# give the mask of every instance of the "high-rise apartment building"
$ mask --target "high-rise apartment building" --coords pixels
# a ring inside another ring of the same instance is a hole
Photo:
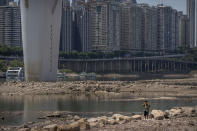
[[[161,5],[159,5],[157,6],[158,10],[158,49],[160,49],[166,51],[170,51],[175,50],[178,46],[178,14],[177,10],[170,8],[172,7]]]
[[[126,5],[122,5],[120,13],[120,48],[126,50],[130,49],[133,50],[155,50],[159,49],[158,44],[158,25],[157,27],[158,21],[158,9],[155,7],[151,7],[146,4],[139,4],[137,5],[133,4],[130,4]]]
[[[115,50],[118,48],[119,44],[119,26],[119,8],[115,3],[107,2],[95,2],[91,3],[91,40],[92,46],[91,44],[92,50],[99,51],[110,51]]]
[[[74,18],[73,21],[74,26],[73,31],[73,40],[75,48],[75,50],[79,51],[80,52],[87,52],[91,50],[91,45],[90,47],[91,42],[90,33],[90,24],[91,20],[90,11],[90,7],[86,4],[81,4],[83,5],[78,5],[78,7],[73,9]]]
[[[196,10],[195,12],[195,8],[197,1],[195,0],[187,0],[187,14],[190,22],[189,26],[190,32],[189,30],[190,34],[190,47],[194,47],[197,46],[195,43],[195,31],[196,33],[195,28],[195,18],[196,20],[195,16],[196,18],[195,14]]]
[[[91,34],[91,16],[90,9],[89,5],[86,5],[84,9],[83,7],[83,13],[81,17],[80,17],[82,25],[81,23],[81,29],[80,33],[82,40],[82,52],[87,52],[91,51],[91,39],[90,34],[91,36],[90,32]]]
[[[131,24],[130,22],[131,10],[130,6],[121,6],[120,13],[120,49],[123,50],[127,50],[131,48],[131,36],[130,32]]]
[[[60,50],[63,51],[67,52],[71,52],[73,48],[72,41],[72,10],[70,6],[70,2],[67,0],[63,0],[63,2],[62,7],[63,5],[62,12],[62,17],[61,30],[60,45]]]
[[[108,46],[108,34],[107,30],[108,26],[108,21],[107,17],[108,7],[106,3],[96,2],[92,3],[91,4],[91,18],[92,16],[91,25],[91,32],[92,46],[92,50],[101,51],[107,50]]]
[[[179,43],[178,41],[179,45],[177,46],[182,47],[188,47],[189,45],[189,20],[187,16],[188,15],[183,15],[183,12],[179,12],[178,14],[179,20]]]
[[[1,46],[3,44],[11,46],[22,46],[21,23],[21,19],[20,8],[14,2],[10,2],[10,5],[8,6],[1,6],[0,9],[0,42]]]
[[[132,5],[130,11],[131,11],[130,22],[130,38],[131,36],[130,40],[131,44],[130,42],[130,49],[135,50],[141,50],[143,45],[142,44],[144,38],[143,35],[143,27],[144,29],[143,22],[143,12],[142,8],[137,5]]]
[[[109,7],[109,14],[108,19],[109,21],[108,26],[109,24],[108,31],[109,36],[108,45],[109,43],[108,50],[111,51],[120,50],[120,6],[116,3],[110,3],[108,9]]]
[[[121,6],[120,17],[120,49],[127,50],[131,50],[129,49],[136,50],[140,50],[142,47],[143,36],[142,32],[143,24],[142,25],[143,19],[143,9],[136,5],[131,5],[127,4],[129,5],[123,5]]]
[[[148,51],[154,50],[154,51],[158,49],[157,46],[157,38],[158,28],[157,23],[158,25],[157,9],[156,7],[151,7],[146,4],[140,4],[142,5],[138,5],[143,9],[143,15],[142,28],[143,26],[142,31],[143,38],[142,45],[142,49],[145,50],[150,50]]]
[[[8,6],[9,4],[9,2],[13,2],[15,0],[0,0],[0,6]]]

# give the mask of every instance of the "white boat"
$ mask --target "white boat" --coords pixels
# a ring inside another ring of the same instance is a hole
[[[6,73],[6,81],[24,81],[24,76],[25,78],[24,72],[24,68],[20,67],[12,67],[8,68],[8,69]]]

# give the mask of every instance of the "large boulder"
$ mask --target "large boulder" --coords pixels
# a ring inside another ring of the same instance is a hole
[[[153,115],[154,119],[159,120],[163,120],[164,119],[164,115],[165,115],[163,111],[159,110],[152,110],[151,114]]]
[[[48,131],[57,131],[57,124],[51,124],[53,125],[49,125],[42,128],[45,129]]]
[[[180,108],[172,108],[174,109],[166,110],[164,114],[165,118],[169,118],[178,116],[182,113],[183,113],[182,109]]]
[[[115,114],[112,116],[112,120],[113,118],[117,123],[122,124],[126,123],[127,122],[131,121],[131,117],[126,116],[119,114]]]
[[[105,116],[101,116],[103,117],[98,117],[97,119],[99,123],[103,123],[104,125],[108,124],[108,118]]]
[[[90,126],[86,119],[83,118],[75,122],[65,125],[63,125],[59,126],[57,131],[75,131],[86,130],[90,129]]]
[[[184,115],[189,116],[197,116],[197,111],[195,107],[182,107],[182,113],[183,111]]]
[[[61,112],[57,112],[59,111],[55,112],[51,114],[47,115],[47,117],[61,117]]]
[[[95,127],[103,127],[108,124],[113,125],[117,123],[115,119],[111,117],[109,118],[105,116],[101,116],[103,117],[91,118],[87,120],[89,122],[90,128]]]
[[[103,127],[107,124],[109,124],[108,121],[108,117],[104,116],[101,117],[93,118],[88,119],[89,124],[91,128],[94,127]]]
[[[90,129],[89,123],[86,121],[88,120],[83,118],[77,121],[79,123],[80,129],[81,130],[86,130]]]
[[[141,120],[142,118],[142,116],[140,115],[133,115],[131,118],[131,120]]]
[[[124,116],[120,114],[115,114],[111,117],[117,121],[120,121],[124,120]]]
[[[80,128],[79,123],[75,122],[70,124],[64,125],[62,125],[58,127],[57,131],[80,131]]]
[[[86,121],[90,122],[98,122],[98,119],[96,118],[91,118]]]
[[[32,129],[28,128],[22,128],[17,131],[30,131]],[[3,130],[4,130],[4,129],[3,128]]]
[[[91,122],[89,122],[89,124],[90,128],[99,127],[99,123],[95,121],[96,122],[93,121]]]
[[[111,118],[108,118],[108,124],[113,125],[118,124],[118,123],[115,119]]]
[[[91,118],[87,120],[89,123],[90,128],[96,127],[100,127],[99,126],[98,118]]]
[[[75,114],[74,119],[76,121],[80,120],[80,118],[77,114],[76,116]]]

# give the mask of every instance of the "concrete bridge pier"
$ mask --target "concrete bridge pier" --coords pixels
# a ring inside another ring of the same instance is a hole
[[[24,57],[25,75],[27,81],[56,81],[57,77],[58,58],[59,50],[60,29],[61,23],[62,0],[21,0],[20,2],[21,16],[22,30],[23,48]]]

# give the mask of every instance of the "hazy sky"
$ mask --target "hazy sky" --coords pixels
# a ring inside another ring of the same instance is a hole
[[[179,11],[184,11],[182,12],[186,13],[186,0],[141,0],[137,0],[138,3],[147,3],[151,5],[155,5],[163,3],[161,2],[164,1],[164,3],[165,5],[169,5],[178,10]]]
[[[151,5],[155,5],[163,3],[161,2],[164,1],[165,6],[166,5],[169,5],[178,10],[179,11],[184,11],[182,12],[186,13],[186,0],[141,0],[137,0],[138,3],[147,3]],[[17,1],[19,0],[14,0]]]

